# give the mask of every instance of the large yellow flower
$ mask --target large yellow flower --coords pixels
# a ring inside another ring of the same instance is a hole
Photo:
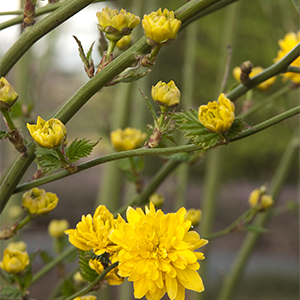
[[[234,120],[235,116],[234,111],[235,113],[235,108],[233,103],[226,97],[224,93],[219,95],[218,101],[208,102],[208,105],[203,105],[199,107],[198,117],[200,122],[204,126],[209,130],[216,133],[226,133],[230,128]]]
[[[109,239],[122,248],[118,254],[119,266],[119,275],[123,277],[129,277],[128,280],[133,282],[134,286],[134,294],[135,298],[141,298],[144,296],[150,300],[160,300],[167,291],[170,299],[181,300],[185,298],[185,289],[189,289],[200,292],[204,290],[202,280],[197,271],[200,266],[197,260],[205,258],[202,252],[194,252],[194,250],[206,244],[208,240],[200,239],[199,235],[193,231],[189,231],[192,222],[185,219],[186,209],[182,208],[175,213],[164,214],[161,210],[155,211],[154,205],[150,202],[150,208],[146,207],[145,214],[139,207],[135,210],[130,207],[127,210],[127,217],[128,223],[123,223],[109,235]]]
[[[132,150],[138,148],[142,145],[146,138],[146,133],[142,133],[141,130],[136,129],[127,127],[123,131],[122,129],[118,129],[112,132],[111,133],[111,141],[115,149],[120,152],[121,151]]]
[[[279,42],[278,43],[281,49],[278,52],[277,58],[274,59],[275,62],[279,61],[282,58],[295,47],[299,42],[300,44],[300,29],[297,33],[293,32],[290,32],[286,34],[283,40],[279,40]],[[285,80],[289,79],[295,83],[298,84],[300,83],[300,74],[298,73],[297,73],[288,72],[283,74],[283,76]],[[299,57],[291,63],[291,66],[300,67],[300,57]]]
[[[67,133],[66,129],[64,125],[60,120],[53,118],[47,121],[44,120],[40,117],[38,117],[36,125],[32,125],[27,122],[27,127],[32,137],[39,146],[51,149],[61,146],[65,142],[67,138]]]
[[[29,263],[29,257],[26,251],[11,250],[7,248],[4,251],[3,255],[3,259],[0,263],[0,268],[11,274],[15,274],[20,272],[24,270]]]
[[[153,12],[149,15],[145,15],[142,21],[142,25],[144,29],[148,44],[152,46],[156,46],[166,44],[170,42],[171,40],[175,39],[179,30],[181,25],[181,21],[175,18],[174,12],[166,9],[165,8],[162,12],[161,7],[157,12]]]
[[[86,251],[93,250],[96,255],[100,255],[106,252],[112,254],[120,249],[119,247],[109,240],[108,237],[112,230],[117,227],[119,223],[125,222],[120,216],[115,220],[113,216],[103,204],[97,207],[93,217],[89,214],[86,216],[83,215],[81,221],[76,225],[76,229],[69,229],[64,232],[69,235],[69,240],[71,244],[80,249]]]

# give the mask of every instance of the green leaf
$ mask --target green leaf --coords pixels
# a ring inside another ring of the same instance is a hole
[[[245,226],[246,230],[251,231],[249,232],[259,233],[263,233],[267,232],[267,229],[261,226],[257,225],[249,224],[251,225],[247,225]]]
[[[98,275],[98,273],[94,270],[89,267],[89,260],[93,258],[93,253],[92,251],[88,251],[78,250],[78,254],[80,270],[80,275],[81,273],[82,278],[89,282],[93,282],[96,278]]]
[[[91,152],[93,148],[97,145],[99,141],[92,143],[90,143],[90,140],[83,139],[79,140],[75,139],[70,145],[71,146],[67,147],[65,152],[70,162],[74,162],[80,159],[80,158],[87,157]]]
[[[0,130],[0,140],[4,139],[8,137],[8,133],[5,131]]]
[[[70,280],[66,279],[63,281],[62,288],[62,294],[64,297],[68,297],[75,293],[74,283]]]
[[[231,127],[228,132],[224,135],[229,140],[238,136],[247,125],[243,122],[241,118],[235,118],[235,119]]]
[[[179,129],[183,131],[185,137],[191,139],[193,143],[202,148],[207,149],[216,145],[220,138],[219,134],[210,132],[199,122],[198,117],[198,111],[191,109],[190,110],[182,112],[170,114],[171,118],[175,120],[177,125]]]
[[[61,160],[55,150],[51,149],[44,148],[37,146],[35,150],[35,152],[36,158],[39,164],[43,171],[43,173],[51,173],[61,168],[62,166]]]
[[[18,300],[22,300],[22,292],[17,288],[13,286],[6,286],[1,289],[0,295],[0,299],[5,300],[13,300],[11,299]]]

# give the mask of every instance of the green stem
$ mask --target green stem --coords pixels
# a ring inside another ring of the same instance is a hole
[[[112,264],[105,269],[96,279],[85,288],[69,297],[63,300],[72,300],[77,297],[84,295],[92,290],[106,275],[109,272],[113,269],[118,266],[118,262],[114,262],[116,263]]]
[[[160,50],[162,46],[157,46],[153,48],[150,54],[149,59],[156,57],[158,55],[159,51]]]
[[[109,40],[108,48],[106,54],[106,62],[108,62],[110,57],[111,53],[113,53],[115,46],[117,42],[118,41],[113,40]]]
[[[150,149],[144,148],[120,152],[109,154],[89,161],[78,165],[78,172],[85,170],[98,165],[112,161],[129,157],[140,156],[167,155],[176,153],[189,152],[201,149],[197,145],[192,144],[190,145],[186,145],[173,147],[163,148],[156,148]],[[294,108],[274,117],[254,126],[250,129],[248,129],[242,132],[241,135],[231,140],[233,142],[257,133],[269,127],[287,119],[295,115],[300,113],[300,105]],[[17,193],[60,179],[71,175],[73,175],[66,171],[61,171],[43,178],[38,179],[30,182],[21,184],[15,189],[14,193]]]
[[[53,150],[55,150],[59,157],[64,167],[67,167],[68,163],[68,161],[67,161],[65,156],[63,154],[60,148],[56,148]]]
[[[10,131],[11,130],[15,130],[16,128],[10,116],[8,109],[2,109],[1,111],[6,121],[7,125]]]
[[[235,292],[244,270],[247,262],[248,261],[261,233],[255,232],[257,233],[249,232],[246,237],[233,265],[230,272],[226,278],[223,284],[219,295],[218,300],[232,300]],[[294,158],[295,153],[299,146],[299,139],[298,135],[295,136],[297,137],[293,136],[285,151],[277,169],[272,180],[270,189],[272,197],[276,201],[280,190],[291,166]],[[257,226],[264,227],[272,214],[272,210],[268,210],[260,215],[258,215],[254,223]]]
[[[15,233],[19,232],[17,231],[19,230],[25,226],[26,224],[32,220],[32,216],[28,215],[26,215],[26,217],[19,222],[17,226],[13,231]]]

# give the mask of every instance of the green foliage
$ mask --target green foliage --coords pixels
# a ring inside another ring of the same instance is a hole
[[[1,289],[0,295],[0,299],[5,300],[13,300],[11,299],[17,300],[21,300],[23,299],[22,294],[22,292],[17,288],[13,286],[6,286]]]
[[[62,164],[60,158],[56,152],[52,149],[43,148],[38,146],[37,146],[35,150],[36,159],[38,162],[44,173],[51,173],[61,168]]]
[[[62,294],[64,297],[68,297],[75,293],[74,283],[70,280],[69,279],[65,279],[63,282],[62,287]]]
[[[93,282],[96,278],[98,275],[98,273],[89,267],[89,260],[93,258],[93,253],[92,251],[88,251],[78,250],[78,254],[80,270],[80,275],[81,273],[82,278],[89,282]]]

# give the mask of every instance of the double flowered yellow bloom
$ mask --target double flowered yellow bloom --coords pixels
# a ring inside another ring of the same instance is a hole
[[[13,274],[19,273],[23,271],[29,264],[29,257],[27,252],[25,251],[11,250],[7,248],[4,251],[3,255],[3,259],[0,263],[0,268],[1,268],[8,273]]]
[[[57,205],[59,199],[58,198],[54,193],[47,192],[43,189],[34,188],[29,191],[23,194],[22,199],[22,207],[26,213],[33,216],[40,215],[44,215],[48,213],[54,209]]]
[[[251,207],[255,208],[258,211],[262,211],[267,209],[271,206],[272,206],[274,202],[272,196],[266,194],[266,191],[264,186],[259,189],[256,189],[254,190],[250,193],[248,201],[250,206]]]
[[[170,42],[175,39],[179,30],[181,25],[181,21],[175,18],[174,12],[166,9],[165,8],[162,12],[161,7],[157,12],[153,12],[149,15],[145,15],[142,21],[142,25],[144,29],[148,44],[152,46],[156,46],[166,44]]]
[[[226,133],[230,128],[234,120],[235,116],[235,107],[233,103],[226,97],[224,93],[219,95],[218,101],[208,102],[208,105],[203,105],[199,107],[198,118],[202,125],[212,132],[219,133]]]
[[[66,129],[64,125],[60,120],[53,118],[47,121],[44,120],[40,117],[38,117],[36,125],[32,125],[27,122],[27,127],[32,137],[39,146],[51,149],[61,146],[65,142],[67,138],[67,133]]]
[[[89,214],[86,216],[83,215],[81,221],[77,224],[76,229],[70,229],[65,231],[66,234],[68,234],[70,243],[76,247],[82,250],[86,251],[93,250],[96,255],[100,255],[106,252],[112,254],[119,250],[120,247],[115,244],[108,238],[110,233],[117,227],[119,223],[126,222],[119,216],[116,220],[112,215],[105,206],[101,205],[97,207],[97,208],[93,216]]]
[[[160,81],[154,86],[152,86],[151,95],[154,101],[161,106],[168,108],[172,108],[177,106],[179,104],[181,95],[180,91],[175,84],[173,80],[172,80],[168,83],[167,83]]]
[[[120,151],[124,151],[131,150],[141,147],[146,138],[146,133],[142,133],[141,130],[136,129],[127,127],[123,131],[122,129],[118,129],[114,131],[110,134],[112,144],[115,149],[120,152]]]
[[[126,277],[134,283],[134,294],[135,298],[142,298],[144,295],[147,299],[158,300],[167,292],[170,299],[185,299],[185,289],[189,289],[200,292],[204,290],[202,280],[197,271],[200,266],[197,260],[205,258],[202,252],[194,252],[194,250],[206,244],[207,240],[201,239],[199,235],[193,231],[189,231],[192,222],[185,219],[186,210],[182,208],[175,213],[164,214],[161,210],[155,211],[154,205],[150,202],[150,208],[146,207],[145,214],[140,208],[134,209],[130,207],[127,210],[127,219],[128,223],[122,223],[111,233],[109,237],[113,242],[121,247],[121,249],[118,254],[119,266],[119,276]]]
[[[279,45],[281,49],[278,51],[277,58],[273,61],[277,62],[282,58],[295,47],[299,42],[300,44],[300,31],[296,32],[298,33],[292,32],[290,32],[286,34],[283,40],[279,40]],[[295,83],[298,84],[300,83],[300,74],[298,73],[297,73],[288,72],[283,74],[283,78],[286,80],[289,79]],[[291,66],[300,67],[300,57],[299,57],[291,63]]]
[[[122,8],[120,12],[116,9],[114,10],[107,7],[100,12],[97,12],[96,15],[98,19],[98,30],[105,32],[106,36],[109,40],[113,40],[117,41],[125,35],[129,35],[133,29],[140,23],[140,18],[135,15],[130,13],[123,9]]]
[[[0,82],[0,109],[6,109],[10,107],[15,103],[18,98],[18,94],[16,93],[14,89],[4,77],[1,77]]]
[[[276,79],[276,77],[272,77],[259,84],[257,87],[258,88],[262,90],[266,90],[270,88],[273,84]],[[251,72],[249,75],[250,78],[255,77],[253,76],[257,75],[263,71],[265,70],[262,67],[258,66],[253,68],[252,68]],[[233,70],[233,74],[235,79],[239,82],[241,82],[240,78],[241,72],[241,68],[239,67],[235,67]]]

